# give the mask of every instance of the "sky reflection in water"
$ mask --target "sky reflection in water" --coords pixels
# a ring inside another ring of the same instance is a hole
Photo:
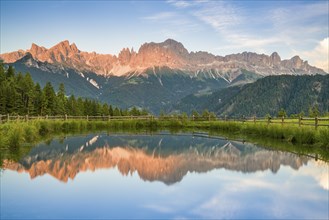
[[[1,218],[66,218],[208,218],[271,218],[324,219],[328,218],[328,172],[329,167],[327,163],[285,152],[271,151],[250,144],[182,135],[109,135],[102,134],[73,137],[52,141],[49,145],[41,144],[37,146],[17,163],[5,161],[1,177]]]

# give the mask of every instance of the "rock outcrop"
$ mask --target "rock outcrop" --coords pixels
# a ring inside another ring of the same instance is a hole
[[[306,61],[301,60],[300,56],[295,56],[288,60],[282,60],[276,51],[269,56],[264,54],[258,54],[250,52],[228,55],[224,57],[215,55],[205,52],[188,52],[183,44],[171,39],[169,39],[161,43],[146,43],[141,46],[137,53],[135,51],[125,48],[120,52],[118,56],[107,54],[101,54],[85,52],[80,51],[75,44],[71,44],[66,40],[48,49],[32,44],[31,48],[25,51],[21,50],[0,55],[0,57],[6,63],[12,63],[24,57],[29,52],[35,60],[76,69],[81,72],[86,71],[90,71],[100,75],[107,76],[115,75],[117,76],[128,75],[132,73],[143,73],[146,69],[156,67],[168,67],[172,69],[177,69],[188,73],[195,77],[199,71],[210,71],[213,78],[227,76],[226,78],[230,81],[237,77],[241,72],[241,70],[246,70],[263,76],[287,74],[295,75],[310,74],[326,74],[323,70],[309,65]]]

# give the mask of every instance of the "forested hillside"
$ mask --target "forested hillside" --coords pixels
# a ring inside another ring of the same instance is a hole
[[[63,114],[72,115],[91,115],[95,116],[100,115],[109,115],[113,116],[130,115],[144,115],[149,113],[145,110],[141,110],[134,108],[127,110],[120,109],[111,105],[94,100],[79,97],[77,98],[73,95],[66,97],[65,88],[63,83],[60,84],[57,93],[50,82],[47,82],[43,89],[38,83],[34,83],[29,73],[24,74],[15,72],[14,68],[11,66],[6,70],[2,64],[0,64],[0,114],[21,115],[65,115]]]
[[[283,108],[288,115],[301,113],[308,114],[310,109],[314,109],[319,110],[320,114],[324,114],[329,111],[329,75],[301,76],[292,76],[284,75],[282,76],[271,76],[260,79],[254,83],[249,84],[242,86],[231,87],[220,90],[209,95],[199,96],[195,95],[191,95],[184,98],[174,106],[172,110],[177,110],[190,112],[194,109],[201,111],[205,109],[216,112],[217,115],[240,116],[251,116],[255,115],[260,116],[264,116],[267,114],[275,115]]]

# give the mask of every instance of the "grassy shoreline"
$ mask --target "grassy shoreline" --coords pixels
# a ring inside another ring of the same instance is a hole
[[[118,129],[125,130],[131,130],[146,129],[150,131],[157,131],[162,129],[166,129],[172,131],[186,130],[193,131],[205,131],[211,133],[223,133],[229,136],[242,137],[251,140],[256,137],[275,140],[295,144],[313,146],[329,147],[329,128],[320,126],[317,130],[312,127],[303,127],[275,124],[265,125],[267,124],[259,124],[223,121],[201,121],[179,120],[133,120],[111,121],[97,121],[75,120],[39,120],[24,122],[13,122],[0,124],[0,150],[10,147],[17,147],[26,144],[31,144],[36,143],[41,140],[50,135],[54,135],[59,133],[82,132],[98,130]]]

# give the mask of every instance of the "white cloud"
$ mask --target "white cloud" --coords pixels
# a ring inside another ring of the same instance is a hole
[[[297,53],[303,59],[309,60],[310,64],[314,65],[328,71],[328,64],[327,60],[328,56],[327,49],[323,43],[315,48],[311,48],[314,43],[314,39],[321,40],[318,38],[328,31],[328,22],[325,18],[328,13],[328,2],[321,2],[302,4],[281,3],[276,5],[264,4],[255,8],[247,5],[238,3],[234,1],[218,1],[196,0],[192,1],[180,0],[168,0],[167,3],[175,9],[166,11],[142,18],[146,21],[161,25],[161,28],[155,30],[163,36],[174,38],[179,38],[183,36],[190,36],[196,38],[210,30],[209,34],[211,39],[211,43],[205,42],[204,44],[213,44],[205,46],[209,52],[218,53],[222,55],[247,51],[269,54],[275,51],[278,52],[283,59],[288,59]]]
[[[312,25],[306,24],[309,19],[312,19],[317,17],[322,16],[328,15],[328,2],[320,2],[318,3],[308,4],[296,6],[292,6],[282,7],[276,8],[270,11],[268,16],[275,26],[278,26],[283,28],[285,27],[289,28],[289,26],[294,24],[299,26],[302,22],[305,25],[312,27],[314,23]],[[298,13],[298,16],[291,16],[295,14]]]
[[[164,205],[149,204],[147,205],[143,205],[142,207],[153,210],[157,212],[164,213],[172,213],[174,210],[172,208],[164,206]]]
[[[176,17],[176,13],[172,12],[162,12],[151,16],[143,17],[143,19],[154,21],[161,21],[169,19]]]
[[[328,22],[325,18],[328,13],[328,2],[321,2],[305,4],[287,4],[283,3],[276,7],[265,6],[265,4],[258,9],[254,9],[234,2],[224,1],[189,1],[187,5],[182,1],[169,0],[168,2],[182,12],[186,16],[196,19],[210,27],[218,34],[218,41],[221,45],[226,44],[220,47],[228,50],[236,48],[236,51],[242,51],[246,50],[250,51],[270,53],[274,51],[283,52],[283,57],[288,57],[293,50],[300,50],[307,45],[311,45],[316,36],[323,33],[328,27]],[[316,63],[321,66],[327,65],[319,61]],[[183,6],[184,10],[180,10]],[[297,14],[298,12],[298,16],[292,16]]]
[[[175,6],[176,7],[181,8],[185,8],[191,6],[193,3],[191,1],[175,0],[168,0],[167,2]]]
[[[300,173],[306,176],[312,176],[318,183],[322,188],[328,191],[329,191],[329,167],[327,163],[319,160],[320,161],[312,161],[309,163],[313,165],[304,167],[300,170]],[[316,169],[313,168],[316,167]]]
[[[329,37],[327,37],[320,41],[314,49],[310,51],[304,51],[299,53],[304,57],[304,58],[308,60],[310,64],[320,68],[326,71],[327,72],[329,72]]]
[[[150,22],[157,24],[161,24],[161,28],[157,29],[155,29],[156,32],[161,34],[161,36],[172,38],[178,37],[180,32],[181,33],[192,33],[199,30],[199,28],[198,24],[192,22],[192,21],[182,14],[176,12],[172,12],[166,11],[167,12],[162,12],[142,18],[143,19]]]
[[[203,3],[201,8],[194,11],[193,15],[200,19],[202,21],[211,26],[217,31],[221,32],[222,31],[230,28],[234,26],[242,23],[243,19],[239,14],[239,8],[233,6],[225,2],[219,1],[221,2],[209,2]]]

